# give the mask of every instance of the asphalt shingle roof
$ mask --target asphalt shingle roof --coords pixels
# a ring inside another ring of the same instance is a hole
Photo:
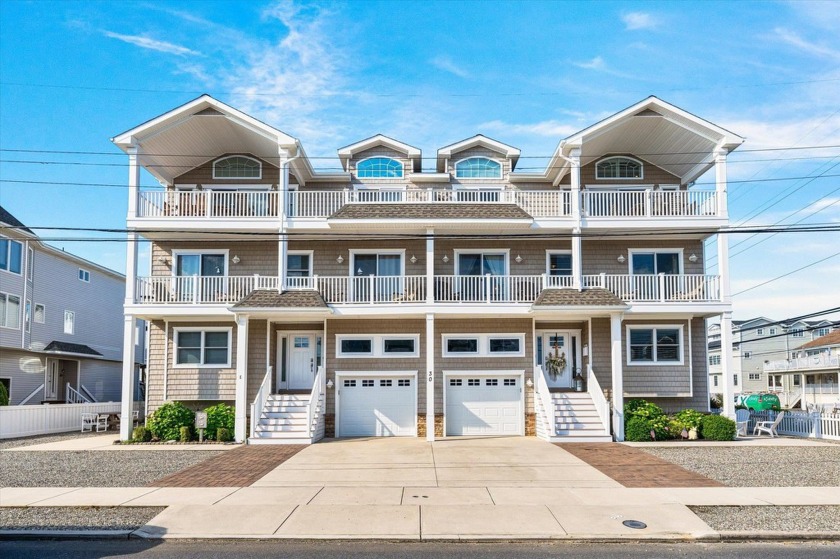
[[[34,235],[34,233],[21,222],[10,213],[1,206],[0,207],[0,222],[5,223],[13,227],[19,228],[29,233]]]
[[[499,204],[437,203],[433,204],[423,203],[416,204],[347,204],[331,215],[328,219],[423,219],[436,220],[459,219],[475,219],[532,220],[531,216],[516,204]]]
[[[802,345],[798,349],[804,349],[823,346],[840,344],[840,330],[836,330],[824,336],[820,337]]]
[[[66,353],[83,354],[101,356],[102,354],[86,345],[59,341],[53,341],[44,348],[44,352],[59,352]]]
[[[543,290],[533,305],[534,307],[579,306],[612,306],[625,307],[626,303],[619,298],[609,290],[601,288],[590,288],[580,291],[570,288],[550,288]]]
[[[232,307],[234,308],[320,308],[327,309],[328,307],[323,298],[319,293],[313,290],[298,290],[286,291],[281,293],[275,290],[255,290]]]

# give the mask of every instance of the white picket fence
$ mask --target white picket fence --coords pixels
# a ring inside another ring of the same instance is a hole
[[[787,411],[776,431],[781,435],[788,435],[809,438],[840,440],[840,414],[793,412]],[[752,434],[756,421],[774,421],[778,413],[771,411],[751,412],[748,427],[748,433]]]
[[[121,404],[117,402],[106,402],[102,403],[56,404],[13,406],[6,406],[0,407],[0,439],[13,438],[81,430],[81,413],[119,413]]]

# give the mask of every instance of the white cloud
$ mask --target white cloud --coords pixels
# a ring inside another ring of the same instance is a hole
[[[804,52],[821,57],[828,58],[836,60],[840,60],[840,51],[827,46],[808,41],[793,31],[780,27],[774,29],[774,37]]]
[[[509,134],[534,135],[546,136],[558,138],[563,138],[572,134],[580,129],[579,127],[566,124],[556,120],[552,119],[534,123],[509,123],[499,120],[489,121],[478,125],[478,130],[486,130],[501,131]]]
[[[581,68],[587,69],[602,70],[606,68],[606,64],[601,56],[595,56],[592,60],[581,62],[573,63],[577,66]]]
[[[129,35],[121,34],[109,31],[103,31],[104,35],[110,38],[116,39],[146,49],[173,54],[179,56],[201,56],[201,53],[180,45],[164,41],[153,39],[149,37],[140,35]]]
[[[467,78],[471,76],[466,70],[459,66],[447,56],[438,56],[431,60],[430,63],[437,68],[462,78]]]
[[[631,30],[652,29],[657,27],[660,23],[658,19],[648,13],[642,12],[631,12],[620,16],[627,30]]]

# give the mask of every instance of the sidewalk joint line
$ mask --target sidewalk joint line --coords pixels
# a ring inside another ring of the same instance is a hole
[[[294,513],[301,505],[295,505],[293,509],[290,512],[282,521],[278,526],[272,533],[274,536],[277,532]]]
[[[314,499],[323,491],[326,486],[321,486],[309,500],[304,504],[308,505],[311,504]]]
[[[566,535],[568,535],[568,531],[566,530],[565,529],[549,506],[546,504],[547,505],[543,505],[548,511],[557,523],[560,528],[564,533]]]
[[[232,496],[243,489],[245,487],[239,487],[234,491],[223,496],[217,500],[213,502],[210,506],[216,505],[217,504],[223,500],[228,498]]]

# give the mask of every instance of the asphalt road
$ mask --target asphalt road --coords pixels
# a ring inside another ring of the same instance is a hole
[[[0,558],[16,559],[75,559],[124,558],[129,559],[164,558],[197,559],[236,558],[330,559],[368,557],[401,559],[474,558],[508,559],[513,558],[569,558],[600,559],[620,557],[624,559],[692,558],[785,559],[840,559],[840,543],[826,543],[816,542],[794,543],[643,544],[630,542],[618,544],[535,543],[415,543],[285,541],[188,541],[170,542],[135,540],[0,540]]]

